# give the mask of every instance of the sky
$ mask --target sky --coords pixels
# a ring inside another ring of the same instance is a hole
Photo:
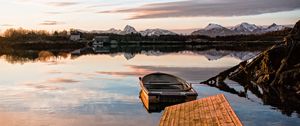
[[[28,29],[62,30],[73,28],[85,30],[106,30],[111,28],[122,29],[127,25],[130,25],[134,27],[138,30],[144,30],[150,28],[158,28],[181,31],[203,28],[210,23],[216,23],[225,26],[233,26],[243,22],[246,22],[259,25],[269,25],[273,23],[284,25],[293,24],[300,19],[300,0],[0,0],[0,32],[2,32],[8,28],[17,28],[22,27]]]

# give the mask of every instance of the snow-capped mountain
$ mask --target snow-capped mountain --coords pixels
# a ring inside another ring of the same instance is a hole
[[[250,24],[245,22],[240,24],[238,25],[237,25],[230,29],[233,30],[235,33],[240,34],[250,34],[256,31],[260,31],[262,28],[255,25],[256,24]]]
[[[219,29],[223,29],[224,27],[220,25],[212,23],[209,24],[209,25],[204,28],[204,30],[208,30]]]
[[[193,35],[205,35],[213,37],[218,36],[225,36],[234,34],[235,33],[231,30],[220,25],[211,23],[203,29],[198,30],[191,33]]]
[[[106,31],[103,32],[107,33],[120,34],[122,34],[122,30],[117,29],[113,28],[110,29]]]
[[[144,36],[153,36],[168,35],[175,35],[177,34],[168,30],[160,29],[156,28],[158,29],[147,29],[143,31],[140,31],[141,35]]]
[[[134,33],[139,33],[144,36],[152,36],[169,35],[175,35],[177,34],[173,32],[168,30],[162,29],[156,28],[158,29],[147,29],[143,31],[138,32],[135,28],[129,25],[126,25],[124,29],[122,30],[117,29],[113,28],[112,28],[108,30],[98,30],[86,31],[78,29],[75,29],[78,31],[84,33],[107,33],[118,34],[122,35]]]
[[[286,27],[281,25],[277,25],[274,23],[271,25],[267,27],[258,26],[254,24],[250,24],[245,22],[230,28],[227,28],[217,24],[214,24],[210,23],[209,25],[202,29],[192,32],[192,35],[205,35],[213,37],[220,36],[236,35],[243,34],[261,34],[263,33],[276,31],[283,30],[288,27]]]
[[[107,33],[118,34],[122,34],[122,30],[117,29],[113,28],[112,28],[108,30],[93,30],[87,33],[99,33],[99,34],[103,33]]]
[[[266,32],[270,32],[275,31],[284,30],[286,27],[282,25],[278,25],[274,23],[272,25],[268,26],[265,30]]]
[[[128,34],[135,33],[133,34],[138,33],[135,28],[129,25],[126,25],[123,31],[125,35],[126,34]]]
[[[278,25],[274,23],[272,24],[273,25],[261,27],[263,26],[257,26],[257,25],[244,22],[240,24],[233,27],[224,27],[218,24],[214,24],[212,23],[208,24],[205,28],[192,32],[191,35],[204,35],[212,37],[221,36],[235,35],[246,34],[261,34],[263,33],[276,31],[283,30],[289,27],[281,25]],[[176,35],[176,33],[168,30],[162,29],[156,28],[158,29],[147,29],[143,31],[138,32],[135,28],[127,24],[123,30],[112,28],[108,30],[100,30],[86,31],[78,29],[75,29],[78,31],[84,33],[107,33],[118,34],[122,35],[134,33],[139,33],[143,36],[151,36],[170,35]]]

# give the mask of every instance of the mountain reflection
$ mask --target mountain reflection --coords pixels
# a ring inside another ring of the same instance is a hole
[[[133,58],[138,54],[142,54],[148,56],[159,56],[164,55],[170,53],[180,53],[197,55],[201,55],[205,56],[209,60],[217,60],[226,56],[233,57],[240,60],[245,60],[251,58],[257,54],[265,48],[244,48],[236,47],[238,48],[215,47],[211,48],[206,46],[179,45],[160,46],[158,45],[145,45],[141,46],[131,45],[125,46],[108,46],[100,47],[93,49],[88,47],[76,50],[24,50],[4,49],[0,50],[0,56],[8,62],[13,64],[18,63],[36,62],[37,61],[43,62],[54,61],[57,59],[64,59],[69,58],[74,59],[83,55],[95,55],[100,54],[109,55],[113,57],[117,55],[124,55],[125,59],[129,60]]]

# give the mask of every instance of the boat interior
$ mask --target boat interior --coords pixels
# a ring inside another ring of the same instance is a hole
[[[147,90],[151,92],[151,91],[155,91],[174,92],[178,92],[187,91],[191,90],[191,87],[183,80],[174,76],[163,74],[157,74],[153,75],[145,76],[142,81],[143,81],[144,86]]]

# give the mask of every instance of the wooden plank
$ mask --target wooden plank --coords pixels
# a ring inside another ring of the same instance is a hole
[[[204,104],[203,108],[202,113],[203,111],[203,116],[204,116],[206,121],[205,126],[206,126],[209,125],[207,126],[211,125],[211,121],[210,118],[211,120],[209,110],[207,102],[207,98],[204,98],[203,101],[203,106]]]
[[[200,119],[200,115],[199,106],[202,104],[198,104],[199,102],[195,100],[195,104],[194,102],[195,108],[194,107],[195,113],[194,111],[195,115],[195,117],[194,121],[195,119],[194,124],[197,126],[201,126],[201,123],[199,123]]]
[[[217,117],[220,123],[220,125],[229,125],[226,121],[226,120],[223,115],[223,112],[221,111],[224,111],[224,106],[223,108],[222,104],[219,103],[223,102],[219,99],[221,98],[217,98],[217,99],[212,100],[213,103],[216,110],[217,110],[216,113],[218,116],[219,117]]]
[[[216,125],[221,125],[220,119],[219,121],[220,116],[219,112],[220,112],[217,106],[216,107],[216,103],[215,105],[213,101],[215,101],[215,99],[211,98],[209,98],[209,101],[211,105],[209,105],[213,108],[211,109],[215,111],[216,112],[210,111],[210,112],[212,116],[213,120],[214,118],[213,122],[216,122]]]
[[[223,94],[219,94],[219,95],[212,96],[205,98],[200,99],[193,101],[180,104],[167,107],[166,108],[164,112],[160,121],[160,126],[212,126],[210,125],[217,126],[242,126],[242,123],[234,112],[232,108],[227,100]]]
[[[179,117],[179,106],[178,105],[173,108],[174,110],[173,111],[177,112],[175,113],[175,118],[174,115],[171,115],[170,118],[174,118],[174,122],[173,126],[175,126],[179,125],[179,119],[177,118],[176,117]]]
[[[205,116],[205,111],[204,110],[205,106],[204,108],[205,105],[203,101],[204,100],[198,100],[198,106],[199,104],[198,108],[199,118],[199,122],[200,124],[198,125],[202,126],[206,126],[207,124],[207,120]]]
[[[160,125],[164,126],[168,126],[169,122],[168,119],[171,112],[169,109],[171,108],[166,108],[164,112],[163,117],[160,119],[164,120],[160,122]]]
[[[227,109],[226,110],[230,112],[228,113],[232,116],[230,116],[236,126],[242,126],[242,124],[240,120],[235,113],[229,103],[224,95],[219,96],[223,98],[222,99],[226,100],[225,101],[224,103],[227,107]]]
[[[221,112],[224,119],[225,120],[223,120],[225,124],[223,125],[227,124],[226,125],[232,126],[233,125],[234,126],[233,120],[230,118],[231,117],[227,115],[229,114],[226,109],[228,107],[224,104],[220,104],[221,109],[222,111]],[[224,98],[223,100],[223,98],[222,97],[217,99],[219,102],[220,103],[226,102]]]
[[[189,118],[190,117],[192,121],[188,121],[189,125],[190,126],[196,126],[194,124],[194,120],[195,118],[194,113],[193,115],[191,111],[195,108],[194,105],[195,105],[193,102],[192,106],[187,109],[188,113]]]

